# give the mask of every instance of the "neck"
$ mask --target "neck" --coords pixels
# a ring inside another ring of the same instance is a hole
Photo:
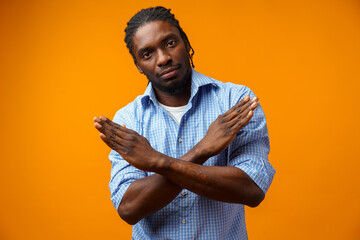
[[[154,89],[157,99],[161,104],[172,107],[175,107],[187,105],[191,95],[191,74],[190,74],[186,83],[186,85],[182,91],[176,94],[172,94],[162,91],[159,90],[155,88]]]

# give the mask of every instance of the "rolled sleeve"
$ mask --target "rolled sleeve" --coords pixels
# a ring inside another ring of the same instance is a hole
[[[270,149],[269,139],[268,134],[265,116],[260,104],[255,111],[253,117],[245,127],[239,132],[234,140],[229,147],[229,165],[239,168],[252,178],[255,183],[266,193],[271,185],[273,178],[275,174],[275,170],[268,160],[268,156]]]
[[[112,149],[109,155],[109,159],[112,165],[111,170],[111,176],[109,184],[109,187],[111,195],[111,200],[115,208],[118,209],[124,195],[130,185],[135,181],[142,178],[146,177],[147,173],[134,167],[127,162],[120,154],[113,150]],[[119,124],[124,124],[128,128],[138,132],[137,125],[132,116],[125,108],[118,111],[114,117],[113,121]]]
[[[262,190],[265,194],[267,192],[272,182],[275,172],[274,168],[272,166],[268,161],[267,157],[263,157],[253,153],[252,154],[250,149],[259,148],[261,143],[257,142],[253,142],[239,149],[238,153],[232,159],[231,165],[240,169],[246,173]]]
[[[128,163],[116,152],[112,150],[110,153],[109,158],[112,164],[111,171],[111,177],[109,187],[111,194],[111,200],[115,208],[118,209],[119,206],[124,195],[131,183],[146,176],[146,173],[132,166]]]

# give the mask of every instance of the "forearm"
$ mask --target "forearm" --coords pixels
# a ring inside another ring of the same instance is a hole
[[[168,204],[178,195],[182,188],[168,180],[164,177],[158,174],[153,174],[153,175],[137,180],[130,185],[125,194],[119,206],[118,211],[120,217],[128,223],[132,225],[136,223],[143,218],[150,215],[166,206]]]
[[[264,193],[248,175],[238,168],[229,166],[204,166],[176,159],[163,155],[159,165],[154,171],[170,180],[179,186],[197,194],[214,200],[235,203],[239,203],[254,207],[258,205],[264,198]]]
[[[176,177],[171,177],[171,171],[167,170],[160,175],[156,173],[149,177],[138,180],[131,184],[124,195],[118,209],[119,215],[128,223],[132,224],[164,207],[174,199],[184,186],[193,191],[193,187],[187,187],[193,183],[195,191],[215,199],[221,199],[218,197],[212,196],[211,191],[204,190],[206,185],[197,186],[196,183],[186,182],[181,182],[180,188],[177,181],[181,178],[181,171],[176,171]],[[210,126],[205,136],[197,145],[178,161],[195,165],[201,165],[209,158],[218,154],[224,150],[232,141],[236,136],[240,129],[244,127],[253,115],[253,110],[256,108],[258,99],[254,97],[251,101],[248,95],[225,113],[220,115]],[[112,149],[117,152],[131,165],[143,171],[154,172],[153,170],[164,155],[154,150],[146,138],[132,130],[113,122],[103,116],[94,119],[95,128],[100,131],[100,138]],[[198,178],[194,178],[194,181],[202,180]],[[236,202],[234,199],[230,201]]]
[[[137,180],[131,184],[124,195],[118,210],[120,217],[130,224],[134,224],[143,218],[152,214],[169,204],[180,192],[183,189],[163,176],[156,173],[152,175],[138,180]],[[182,157],[180,159],[185,162],[189,162],[199,164],[203,164],[208,159],[208,155],[204,152],[197,145]]]

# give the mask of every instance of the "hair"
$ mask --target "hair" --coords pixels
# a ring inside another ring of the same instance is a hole
[[[170,13],[171,9],[167,9],[161,6],[143,9],[135,14],[129,21],[125,30],[125,42],[128,49],[134,60],[136,60],[135,56],[133,52],[133,38],[137,30],[142,26],[147,23],[155,21],[164,21],[169,23],[173,26],[177,28],[182,38],[189,49],[188,52],[188,56],[192,67],[194,67],[193,60],[194,51],[189,41],[187,36],[180,26],[179,21],[175,18],[174,14]]]

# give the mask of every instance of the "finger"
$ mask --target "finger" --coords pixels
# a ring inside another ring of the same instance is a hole
[[[120,126],[122,127],[118,129],[114,128],[112,130],[115,135],[121,138],[126,141],[133,141],[139,134],[136,132],[130,129],[125,129],[127,128]]]
[[[253,112],[253,111],[258,105],[257,99],[256,97],[252,99],[252,101],[247,103],[245,109],[241,109],[241,111],[240,112],[236,114],[237,115],[230,120],[232,121],[229,121],[229,127],[231,128],[236,125],[237,126],[239,127],[238,125],[239,121],[241,125],[245,121],[247,121],[251,119]],[[247,115],[251,112],[251,116],[249,119],[249,115]],[[240,127],[240,129],[241,128],[244,126]]]
[[[95,121],[94,126],[97,130],[102,131],[103,129],[103,127],[100,123],[96,122]]]
[[[102,133],[100,133],[100,137],[105,144],[107,145],[112,149],[116,151],[120,154],[124,153],[125,147],[123,146],[113,139],[107,136]]]
[[[253,101],[249,101],[249,96],[245,96],[248,97],[247,101],[240,105],[240,104],[234,105],[237,106],[235,109],[231,109],[231,110],[227,116],[225,116],[225,121],[230,121],[235,118],[241,116],[243,112],[251,106],[252,102]]]
[[[121,147],[118,144],[109,138],[103,137],[101,137],[101,138],[106,145],[112,149],[116,151],[119,151],[117,150]]]
[[[239,107],[243,106],[243,105],[248,103],[250,99],[250,97],[248,95],[243,98],[236,104],[232,107],[226,112],[221,116],[223,116],[225,121],[229,121],[236,116],[236,114],[238,111]]]
[[[105,127],[108,128],[106,125],[108,125],[114,128],[119,129],[125,132],[126,133],[133,133],[134,131],[130,129],[126,128],[126,126],[124,124],[120,125],[103,116],[100,117],[100,118]]]
[[[112,126],[116,127],[120,127],[120,125],[103,116],[100,117],[103,122]]]
[[[239,108],[241,106],[248,102],[250,99],[250,98],[248,95],[243,98],[237,103],[226,112],[225,114],[228,114]]]
[[[111,148],[115,150],[114,147],[115,149],[116,145],[110,138],[111,137],[107,137],[105,134],[101,133],[100,132],[100,137],[103,142]]]
[[[248,102],[244,105],[242,106],[237,110],[241,113],[247,111],[250,109],[250,110],[254,110],[258,105],[258,99],[259,98],[255,97],[250,101]]]
[[[107,124],[108,124],[113,127],[117,129],[121,129],[125,131],[126,128],[124,124],[120,125],[121,124],[116,123],[105,117],[103,117],[103,121]]]
[[[123,139],[124,140],[130,141],[133,140],[135,135],[139,135],[134,131],[125,127],[125,125],[121,126],[120,125],[115,123],[113,124],[110,123],[114,123],[110,120],[106,119],[103,123],[102,128],[100,129],[106,136],[110,136],[115,135]],[[104,120],[103,118],[102,122]]]
[[[238,125],[239,121],[241,123],[242,120],[247,118],[248,111],[244,111],[246,112],[239,113],[232,119],[228,122],[228,128],[233,131],[230,132],[233,132],[235,124],[236,125]]]
[[[254,110],[255,110],[258,105],[258,103],[259,102],[256,101],[252,102],[252,103],[249,108],[249,109]]]
[[[113,132],[118,129],[122,130],[121,129],[123,128],[124,130],[125,128],[114,122],[107,118],[103,116],[102,116],[99,118],[100,122],[98,122],[102,125],[106,132]]]
[[[259,102],[259,98],[256,96],[252,98],[251,101],[254,102]]]
[[[129,140],[131,138],[128,133],[124,132],[123,129],[125,128],[118,128],[110,125],[106,123],[105,123],[102,129],[101,128],[101,132],[105,134],[105,136],[106,136],[110,137],[115,138],[114,136],[116,136],[126,140]]]
[[[101,119],[99,117],[95,117],[93,118],[94,122],[101,122]]]
[[[251,109],[246,115],[244,118],[240,119],[237,123],[233,125],[234,126],[229,129],[232,131],[237,132],[241,130],[250,120],[253,116],[253,112]]]
[[[258,105],[258,103],[257,102],[253,102],[253,103],[246,108],[247,109],[241,110],[243,111],[239,113],[234,119],[238,120],[236,121],[241,121],[242,119],[247,117],[247,116],[250,111],[254,111],[254,110]]]
[[[129,142],[126,138],[123,138],[116,133],[117,132],[112,132],[109,136],[110,139],[115,142],[119,145],[123,146],[127,146]]]

